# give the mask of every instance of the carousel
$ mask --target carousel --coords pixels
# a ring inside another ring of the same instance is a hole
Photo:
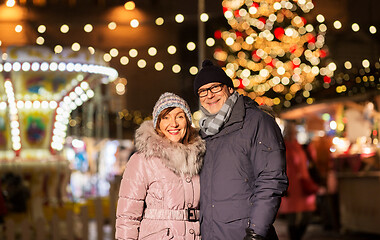
[[[4,179],[8,176],[19,175],[28,193],[28,199],[27,207],[32,219],[43,217],[43,206],[57,206],[63,202],[67,196],[67,185],[70,178],[70,171],[69,162],[62,153],[64,149],[70,116],[73,111],[87,101],[94,97],[94,88],[100,84],[106,84],[116,79],[118,75],[116,70],[109,67],[103,59],[103,53],[88,50],[74,51],[70,49],[64,49],[59,53],[54,53],[49,48],[31,46],[29,47],[8,47],[5,52],[0,52],[2,59],[0,63],[0,175],[3,181],[1,184],[2,188],[7,187]]]

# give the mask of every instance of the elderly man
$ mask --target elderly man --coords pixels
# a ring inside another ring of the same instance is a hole
[[[254,101],[247,97],[241,96],[234,90],[232,81],[221,68],[216,66],[209,60],[205,60],[194,81],[194,90],[199,99],[204,117],[200,120],[201,136],[206,142],[206,154],[200,176],[201,180],[201,232],[203,240],[227,240],[278,239],[273,225],[282,197],[288,186],[288,180],[286,174],[285,147],[281,132],[273,117],[260,109]]]

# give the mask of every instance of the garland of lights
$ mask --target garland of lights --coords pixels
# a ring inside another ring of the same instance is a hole
[[[261,104],[265,104],[270,106],[282,104],[286,107],[290,107],[290,100],[296,96],[297,92],[302,91],[304,96],[308,98],[313,87],[313,81],[319,76],[330,79],[333,75],[336,68],[335,64],[331,63],[326,67],[321,66],[328,52],[325,46],[325,35],[327,27],[322,20],[317,28],[306,21],[300,14],[308,13],[314,6],[311,0],[302,0],[296,1],[280,0],[223,0],[224,15],[232,28],[228,31],[216,32],[216,38],[222,39],[226,45],[215,50],[214,57],[225,64],[227,74],[234,80],[234,84],[240,91],[247,94]]]
[[[237,12],[240,17],[244,14],[244,8],[246,12],[262,10],[261,4],[265,3],[269,6],[274,6],[272,12],[276,14],[280,11],[274,8],[281,5],[282,10],[287,9],[294,15],[293,7],[299,8],[305,14],[313,8],[311,0],[286,1],[274,0],[268,1],[241,1],[231,0],[223,2],[225,13],[229,14],[228,9],[237,9],[232,11],[233,13]],[[283,103],[284,106],[289,106],[291,101],[286,99],[295,100],[292,94],[285,95],[277,94],[278,98],[274,97],[273,99],[266,97],[268,91],[262,96],[254,94],[248,89],[244,89],[244,84],[249,83],[243,79],[239,82],[235,81],[235,85],[242,87],[237,90],[256,99],[256,101],[270,105]],[[109,53],[105,53],[103,57],[104,61],[108,62],[113,58],[119,57],[121,65],[127,65],[130,59],[126,56],[119,56],[119,51],[115,48],[111,48]],[[298,97],[307,98],[306,101],[313,104],[313,99],[311,98],[310,91],[315,89],[314,84],[315,81],[310,84],[306,83],[303,87],[302,91],[298,91]],[[335,82],[339,83],[339,77],[336,82],[333,78],[330,79],[329,74],[324,73],[325,67],[318,70],[327,76],[323,82],[323,87],[328,88],[333,86]],[[40,35],[36,38],[36,43],[43,46],[45,41],[43,35],[46,30],[46,25],[40,24],[37,30]],[[171,22],[170,18],[157,17],[153,24],[161,27],[164,23]],[[181,14],[176,14],[174,18],[179,25],[189,18]],[[133,11],[135,7],[134,1],[128,1],[124,7],[128,11]],[[140,24],[140,19],[132,19],[129,24],[133,28],[137,28]],[[209,37],[206,41],[207,47],[213,47],[215,43],[215,37]],[[148,64],[143,58],[137,61],[138,68],[145,68]],[[345,86],[340,84],[335,91],[339,94],[349,90]],[[133,49],[133,45],[128,57],[134,58],[139,54],[138,49]],[[94,26],[87,23],[84,27],[84,31],[88,33],[93,32]],[[111,21],[108,25],[110,31],[116,30],[118,22]],[[176,64],[172,66],[173,73],[178,73],[183,70],[180,65]],[[63,47],[57,43],[54,48],[55,54],[61,54]],[[202,22],[206,22],[210,19],[206,12],[199,16]],[[151,46],[148,51],[150,56],[157,55],[157,49]],[[154,65],[157,71],[161,71],[165,63],[158,62]],[[60,26],[60,30],[65,33],[69,32],[70,28],[65,24]],[[192,66],[189,70],[190,74],[195,75],[198,71],[197,66]],[[352,23],[352,29],[355,33],[360,30],[358,23]],[[336,20],[333,24],[336,29],[341,29],[342,25],[340,21]],[[167,49],[169,54],[175,54],[175,46],[171,45]],[[188,45],[188,50],[193,51],[197,46],[191,41]],[[224,53],[216,50],[215,54],[216,58],[220,58],[221,56],[229,51],[224,50]],[[371,25],[368,31],[374,35],[377,31],[375,26]],[[352,66],[350,62],[346,61],[344,65],[345,69],[350,70]],[[74,52],[81,46],[77,43],[73,43],[72,48]],[[364,70],[367,71],[369,63],[366,59],[363,63]],[[16,33],[22,31],[22,25],[18,25],[15,29]],[[327,71],[332,71],[337,67],[333,64],[327,68]],[[266,90],[267,85],[260,85],[258,93],[262,89]],[[7,1],[12,3],[7,7],[13,7],[16,1]],[[124,94],[124,86],[121,91],[116,91],[120,95]],[[277,35],[282,35],[282,30],[277,30]],[[317,28],[324,39],[324,32]],[[289,88],[290,83],[284,86],[281,81],[284,88]],[[95,48],[89,47],[89,51],[93,52]],[[278,78],[274,78],[274,83],[278,82]],[[379,62],[376,62],[376,69],[378,69]],[[127,84],[119,83],[116,87]],[[234,20],[244,19],[242,18],[236,18],[234,15]],[[220,35],[221,38],[222,33],[217,33],[216,36]],[[319,27],[326,27],[322,23]],[[285,77],[284,84],[288,81]],[[321,50],[322,54],[324,50],[322,46]],[[296,84],[295,89],[300,88]],[[275,88],[282,88],[281,85]],[[317,19],[321,24],[324,20],[320,21]],[[150,23],[144,22],[144,25]],[[263,70],[264,75],[267,72]],[[298,16],[303,20],[302,16]],[[244,7],[244,2],[247,6]],[[294,20],[299,19],[294,17]],[[324,16],[318,15],[322,18]],[[316,42],[319,41],[317,37]],[[0,45],[2,44],[0,38]],[[257,6],[255,8],[249,8]],[[285,8],[282,7],[284,4]]]

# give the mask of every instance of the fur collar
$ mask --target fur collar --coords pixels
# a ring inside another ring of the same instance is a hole
[[[172,142],[166,138],[159,136],[153,127],[153,121],[149,120],[142,123],[140,127],[136,130],[135,137],[135,143],[137,151],[145,155],[147,159],[154,157],[160,158],[165,165],[167,167],[177,174],[187,174],[194,175],[198,174],[203,163],[203,156],[205,152],[205,142],[197,135],[192,144],[185,145],[181,143]]]

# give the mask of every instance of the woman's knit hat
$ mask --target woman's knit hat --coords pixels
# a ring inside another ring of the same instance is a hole
[[[226,85],[229,87],[234,88],[233,82],[232,82],[231,78],[227,75],[223,69],[219,67],[214,65],[210,60],[206,59],[207,60],[204,60],[202,64],[202,68],[199,72],[195,78],[194,83],[194,91],[197,96],[198,96],[198,89],[202,86],[206,84],[214,82],[218,82]]]
[[[186,115],[191,124],[192,118],[191,111],[186,101],[180,97],[173,93],[167,92],[163,94],[162,94],[154,106],[152,116],[153,114],[153,120],[154,128],[156,128],[156,126],[159,114],[165,109],[171,107],[178,107],[182,109]]]

